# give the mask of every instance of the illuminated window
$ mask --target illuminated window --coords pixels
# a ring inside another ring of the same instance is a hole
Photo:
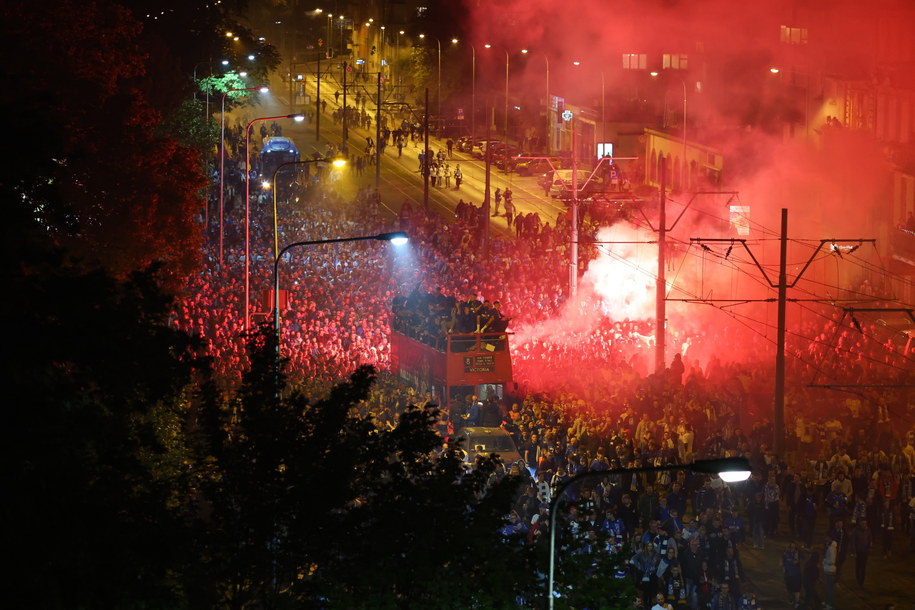
[[[799,28],[782,25],[780,28],[780,43],[795,45],[802,44],[807,44],[808,40],[808,32],[807,28]]]
[[[417,7],[416,8],[416,15],[419,17],[425,16],[426,13],[428,9],[428,7],[424,6],[419,6]]]
[[[730,223],[732,228],[736,230],[737,235],[742,236],[746,236],[750,235],[750,206],[738,205],[730,205]]]
[[[645,70],[647,65],[647,54],[623,54],[622,58],[623,62],[623,69],[634,70]]]
[[[688,68],[688,59],[686,54],[665,54],[662,56],[663,68],[666,69],[679,69],[684,70]]]

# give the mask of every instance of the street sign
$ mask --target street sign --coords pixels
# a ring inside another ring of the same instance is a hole
[[[566,110],[561,115],[564,121],[569,121],[573,118],[573,114],[571,110]]]

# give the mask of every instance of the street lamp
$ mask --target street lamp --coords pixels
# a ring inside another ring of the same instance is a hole
[[[555,510],[563,494],[569,487],[589,478],[601,478],[618,474],[632,474],[652,472],[663,472],[681,470],[690,470],[697,473],[718,474],[722,481],[729,483],[743,481],[749,478],[751,468],[747,459],[740,457],[698,460],[689,464],[652,466],[612,469],[600,471],[591,471],[580,473],[559,486],[549,505],[548,515],[550,522],[550,541],[549,564],[548,593],[548,610],[554,610],[554,578],[556,534],[557,527],[554,518]]]
[[[276,337],[276,370],[279,371],[279,367],[281,352],[281,327],[279,311],[279,279],[278,272],[280,260],[285,253],[295,247],[347,242],[366,241],[386,241],[395,246],[405,245],[408,241],[408,235],[403,231],[383,233],[375,235],[294,242],[285,246],[275,257],[274,262],[273,277],[274,299],[274,322]]]
[[[545,136],[546,154],[549,155],[551,148],[551,143],[550,133],[553,120],[550,114],[550,69],[548,56],[544,53],[540,53],[545,62],[546,70],[546,90],[545,105],[546,125]],[[529,49],[523,49],[520,51],[524,54],[529,53]]]
[[[441,111],[441,46],[440,39],[434,37],[437,43],[437,115],[439,123],[439,137],[441,137],[442,116]],[[456,37],[451,39],[452,44],[457,44],[458,40]],[[419,34],[419,39],[425,39],[426,35],[424,34]]]
[[[598,142],[603,142],[605,138],[604,128],[605,124],[605,75],[603,70],[601,68],[601,90],[600,113],[600,125],[599,138]],[[573,66],[580,66],[582,62],[578,61],[573,61]]]
[[[246,141],[245,154],[245,274],[244,330],[249,330],[250,286],[250,151],[250,130],[252,125],[257,122],[262,121],[284,119],[293,119],[299,122],[304,120],[304,115],[298,114],[265,117],[260,117],[250,120],[245,129],[245,137]]]
[[[279,165],[273,173],[271,185],[273,190],[273,221],[274,243],[274,257],[279,257],[278,232],[278,219],[277,206],[278,192],[277,177],[279,172],[285,167],[295,165],[301,165],[313,163],[328,163],[336,167],[342,167],[346,165],[346,159],[341,159],[320,158],[314,159],[286,162]]]
[[[399,65],[402,55],[400,44],[400,37],[406,34],[404,30],[399,30],[397,34],[396,41],[395,59],[395,63],[398,65],[398,69],[396,73],[396,77],[394,81],[395,86],[399,84],[402,80]],[[393,65],[392,68],[393,71]]]
[[[475,88],[476,80],[475,76],[476,56],[475,46],[470,43],[471,55],[471,109],[470,132],[472,140],[471,148],[476,138],[475,121]],[[451,40],[455,43],[459,42],[457,38]]]
[[[509,54],[507,49],[504,49],[506,62],[505,63],[505,92],[504,94],[505,98],[503,124],[503,136],[507,145],[508,140],[508,122],[509,100]],[[492,48],[491,44],[488,43],[483,46],[488,49]]]
[[[682,145],[683,149],[682,154],[683,161],[682,172],[688,179],[683,181],[689,183],[688,178],[689,173],[687,155],[687,88],[685,80],[680,76],[669,71],[665,71],[665,75],[674,76],[679,80],[682,86],[682,92],[683,96],[682,101]],[[655,78],[659,76],[659,72],[653,71],[649,74]],[[680,185],[684,188],[688,186],[688,185]]]
[[[221,104],[221,128],[220,151],[220,178],[219,182],[220,186],[219,213],[219,232],[220,236],[219,247],[219,261],[221,267],[223,263],[224,253],[223,245],[224,241],[224,176],[225,146],[225,101],[228,94],[233,92],[250,91],[256,90],[262,93],[269,93],[269,88],[265,86],[257,87],[235,89],[231,89],[223,93]]]

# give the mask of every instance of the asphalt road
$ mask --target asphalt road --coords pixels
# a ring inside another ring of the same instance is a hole
[[[388,146],[382,156],[379,188],[385,208],[392,214],[396,214],[405,200],[414,208],[423,205],[423,181],[419,170],[418,155],[422,150],[422,142],[417,141],[415,146],[408,142],[399,158],[396,147]],[[465,179],[460,189],[452,188],[429,188],[429,205],[431,210],[445,217],[452,217],[459,198],[480,206],[483,201],[485,182],[485,165],[482,160],[472,159],[470,155],[454,151],[448,162],[452,170],[459,163]],[[565,210],[565,205],[557,199],[545,197],[536,176],[521,177],[514,173],[505,173],[492,166],[490,174],[491,190],[511,188],[516,209],[520,213],[538,212],[542,221],[555,225],[556,217]],[[322,81],[322,100],[327,101],[326,111],[320,119],[320,140],[316,139],[314,123],[297,123],[282,120],[283,134],[293,139],[304,156],[316,150],[323,151],[327,143],[338,144],[342,141],[342,125],[334,124],[331,113],[339,107],[334,98],[335,86]],[[302,104],[290,105],[288,97],[289,85],[276,76],[270,94],[261,96],[258,108],[239,111],[247,114],[250,119],[259,116],[277,116],[299,112],[305,108]],[[351,169],[338,187],[346,194],[354,194],[360,187],[375,187],[375,167],[369,165],[364,174],[358,177]],[[374,121],[370,130],[348,126],[350,155],[364,154],[367,136],[375,139]],[[493,232],[506,233],[508,228],[504,217],[491,218]],[[430,137],[430,147],[434,153],[446,149],[445,142]],[[315,91],[313,78],[308,80],[307,91],[314,97]],[[400,119],[389,116],[388,126],[399,126]],[[371,102],[366,107],[371,113]],[[353,105],[351,97],[348,104]]]

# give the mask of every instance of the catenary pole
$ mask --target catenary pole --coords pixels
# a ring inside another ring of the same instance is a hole
[[[667,230],[666,207],[666,186],[667,164],[665,159],[660,164],[660,187],[659,210],[657,275],[656,276],[656,322],[655,373],[659,374],[664,372],[666,365],[665,361],[666,341],[666,234]]]

